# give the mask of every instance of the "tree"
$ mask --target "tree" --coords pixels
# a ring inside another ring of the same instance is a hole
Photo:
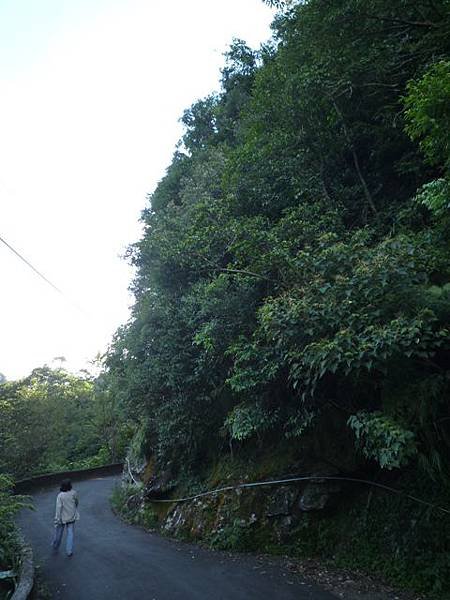
[[[124,441],[121,429],[123,422],[121,413],[114,409],[114,402],[110,394],[106,400],[100,384],[94,381],[90,375],[80,376],[73,375],[60,368],[55,369],[45,366],[33,370],[30,376],[20,380],[0,383],[0,471],[16,476],[62,470],[78,465],[101,464],[117,459],[124,451]]]
[[[439,168],[441,177],[425,184],[421,189],[417,197],[418,201],[424,205],[436,216],[448,220],[450,213],[450,143],[448,133],[450,126],[450,61],[440,61],[435,64],[418,80],[411,81],[408,85],[408,93],[405,99],[406,115],[406,129],[412,140],[419,140],[419,145],[425,156],[428,163]]]
[[[387,2],[309,0],[281,3],[273,25],[274,39],[257,52],[235,39],[226,55],[220,90],[193,104],[183,115],[185,132],[171,165],[143,214],[144,236],[128,253],[136,270],[132,318],[118,333],[107,358],[105,380],[117,393],[126,415],[144,425],[146,451],[155,453],[162,464],[197,466],[223,450],[229,437],[248,444],[286,436],[293,440],[321,427],[321,417],[336,409],[347,416],[339,425],[354,435],[357,448],[368,461],[377,461],[384,468],[395,468],[418,456],[432,470],[445,464],[450,448],[448,409],[443,399],[449,390],[449,230],[447,223],[447,123],[449,20],[446,0]]]

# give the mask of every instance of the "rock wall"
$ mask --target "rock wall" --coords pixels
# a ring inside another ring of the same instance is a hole
[[[257,531],[264,532],[275,541],[286,541],[295,530],[306,513],[331,509],[338,501],[341,490],[339,482],[316,479],[314,482],[233,490],[174,505],[168,512],[161,524],[161,529],[169,535],[193,539],[216,538],[219,543],[222,536],[226,545],[225,539],[228,534],[238,536],[239,532],[245,537],[250,537]],[[331,476],[336,473],[333,469],[323,467],[310,474],[317,477],[326,475]]]
[[[153,512],[156,518],[150,519],[163,533],[180,538],[213,541],[219,547],[227,545],[227,538],[231,538],[239,547],[239,539],[247,547],[251,538],[263,537],[275,544],[287,541],[303,523],[307,514],[328,513],[338,505],[343,493],[341,482],[322,479],[353,473],[362,466],[354,450],[354,439],[342,434],[343,428],[338,424],[343,415],[329,412],[324,416],[320,435],[305,435],[300,442],[283,440],[271,447],[249,454],[247,463],[236,465],[236,459],[222,457],[204,473],[204,482],[200,484],[201,491],[247,482],[306,476],[311,476],[313,480],[294,484],[257,487],[230,491],[209,495],[187,502],[169,504],[157,502],[164,499],[193,495],[190,489],[180,484],[179,472],[171,465],[158,466],[154,457],[147,457],[139,448],[139,442],[131,446],[123,481],[128,484],[140,482],[140,495],[133,494],[133,504],[138,513],[144,515],[143,521],[149,521],[148,514]],[[228,469],[224,466],[228,459]]]

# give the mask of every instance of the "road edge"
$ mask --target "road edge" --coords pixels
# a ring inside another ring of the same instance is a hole
[[[21,564],[19,582],[10,600],[26,600],[31,593],[34,583],[34,564],[32,547],[26,543],[24,538],[20,536],[19,541],[21,548]]]

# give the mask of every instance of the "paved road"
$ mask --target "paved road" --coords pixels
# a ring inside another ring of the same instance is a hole
[[[50,546],[56,489],[44,489],[33,494],[36,511],[24,511],[20,516],[20,523],[27,539],[32,543],[37,563],[54,599],[59,600],[292,600],[335,600],[335,596],[313,587],[283,570],[279,563],[246,555],[232,556],[150,534],[137,527],[126,525],[112,513],[109,504],[109,495],[118,478],[106,477],[76,483],[75,487],[79,491],[81,519],[76,525],[74,554],[72,558],[66,557],[63,546],[55,556]]]

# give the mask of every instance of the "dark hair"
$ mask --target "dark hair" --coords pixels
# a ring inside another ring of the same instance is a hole
[[[65,479],[61,482],[60,491],[62,492],[66,492],[71,490],[72,489],[72,485],[70,479]]]

